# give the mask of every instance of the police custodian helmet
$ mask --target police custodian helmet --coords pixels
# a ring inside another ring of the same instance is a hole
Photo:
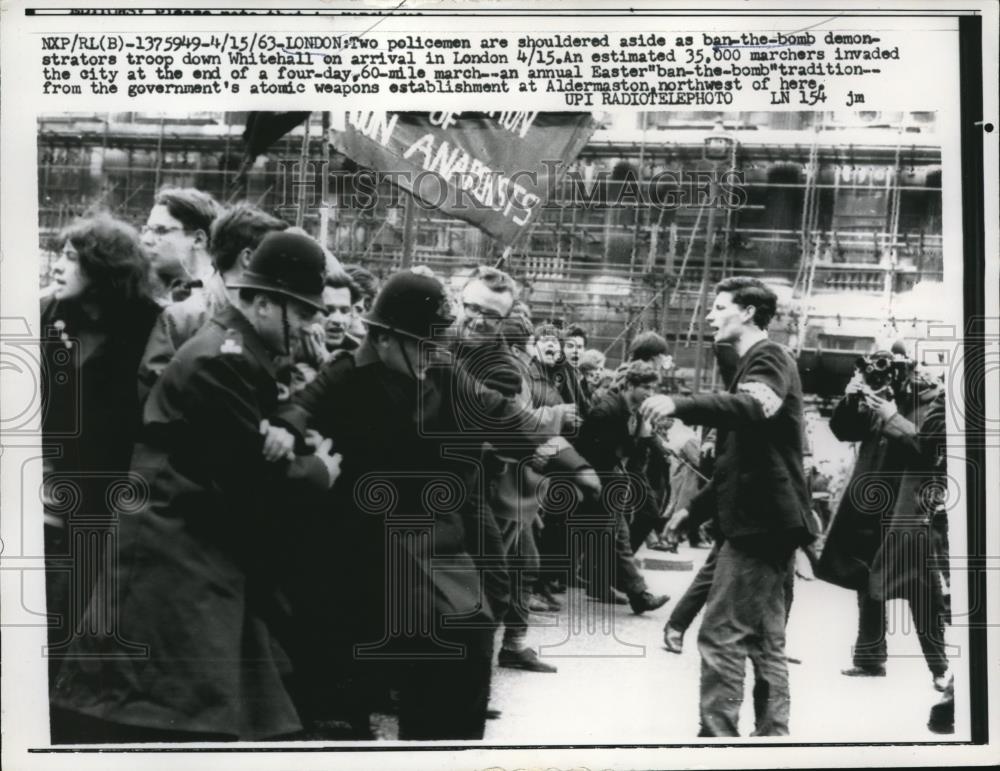
[[[419,340],[442,340],[442,332],[454,322],[448,297],[442,283],[436,278],[402,269],[389,277],[375,298],[372,309],[362,317],[367,324],[378,327]]]
[[[320,244],[306,234],[291,232],[272,232],[265,236],[251,256],[247,267],[242,276],[228,283],[226,287],[256,289],[271,292],[302,302],[321,311],[325,310],[322,296],[326,271],[326,257]]]

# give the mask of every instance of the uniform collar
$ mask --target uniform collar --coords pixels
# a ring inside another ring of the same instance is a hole
[[[277,379],[278,368],[275,358],[275,354],[271,353],[251,323],[239,309],[232,305],[228,305],[213,318],[212,322],[227,330],[232,330],[240,334],[242,346],[253,355],[256,360],[267,372],[270,377]]]
[[[354,355],[355,359],[355,366],[359,368],[372,365],[381,362],[375,350],[368,337],[365,337],[361,342]]]

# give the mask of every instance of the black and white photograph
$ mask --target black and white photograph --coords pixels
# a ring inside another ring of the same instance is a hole
[[[995,624],[995,444],[995,281],[995,188],[969,135],[992,141],[986,163],[996,165],[995,117],[935,83],[907,83],[903,100],[874,75],[934,69],[892,38],[899,30],[815,17],[782,20],[774,34],[763,19],[631,19],[605,33],[595,5],[575,29],[509,16],[491,39],[490,18],[374,15],[349,37],[281,17],[217,34],[210,18],[173,37],[114,33],[67,33],[43,38],[37,100],[14,127],[5,99],[4,164],[30,176],[5,177],[3,313],[4,733],[26,734],[25,769],[128,761],[197,767],[215,762],[398,767],[567,767],[808,766],[826,750],[846,765],[913,762],[921,752],[983,750],[994,724]],[[980,90],[996,73],[968,72],[970,25],[930,15],[908,21],[927,40],[947,23],[956,45],[939,69]],[[33,651],[11,693],[12,651]]]
[[[66,379],[46,378],[45,441],[55,447],[46,485],[47,608],[66,622],[49,628],[52,742],[327,740],[653,741],[740,735],[907,741],[955,736],[955,682],[969,679],[950,621],[949,529],[966,514],[948,500],[946,368],[928,349],[927,327],[945,322],[940,152],[934,113],[800,112],[508,113],[253,113],[53,115],[38,119],[44,363]],[[515,156],[522,151],[549,161],[552,180],[509,197],[501,167],[474,148]],[[622,710],[622,697],[671,694],[660,712]],[[436,197],[431,179],[458,182]],[[503,194],[513,216],[488,201]]]

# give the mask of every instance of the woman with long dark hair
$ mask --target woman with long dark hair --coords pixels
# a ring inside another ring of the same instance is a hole
[[[50,627],[50,673],[54,672],[76,626],[77,616],[93,590],[93,578],[108,555],[116,513],[137,503],[143,492],[128,477],[131,452],[140,422],[136,377],[138,364],[159,309],[148,288],[148,265],[137,232],[130,226],[103,213],[71,223],[60,235],[61,253],[51,270],[52,288],[41,303],[42,405],[43,442],[46,448],[45,498],[46,586]]]

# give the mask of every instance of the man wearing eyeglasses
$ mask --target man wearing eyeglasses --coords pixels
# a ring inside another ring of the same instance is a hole
[[[236,298],[236,291],[226,289],[226,284],[241,278],[251,255],[268,233],[286,230],[288,224],[244,202],[235,205],[220,213],[211,224],[211,246],[210,257],[213,267],[212,275],[203,281],[203,286],[189,290],[191,296],[171,303],[161,314],[150,335],[138,372],[140,398],[144,400],[149,391],[182,345],[193,336],[218,312],[228,307]],[[173,193],[167,193],[165,200],[172,200]]]
[[[457,322],[459,340],[465,344],[492,343],[496,341],[502,324],[510,313],[515,299],[515,286],[508,275],[500,271],[487,268],[478,268],[461,292],[461,300]]]
[[[158,193],[145,225],[142,229],[142,244],[150,259],[154,296],[164,305],[187,298],[191,288],[203,285],[212,275],[212,260],[208,250],[212,224],[219,212],[218,204],[210,195],[194,188],[165,188]]]
[[[531,377],[530,363],[518,357],[512,349],[513,340],[505,339],[514,322],[523,319],[519,328],[531,330],[525,307],[515,310],[517,287],[507,273],[482,266],[476,270],[461,292],[457,334],[456,357],[461,366],[483,386],[496,390],[517,406],[535,411],[537,426],[547,425],[554,435],[565,429],[576,429],[576,408],[560,403],[560,397],[551,389],[539,389]],[[498,662],[501,667],[544,673],[556,672],[556,666],[541,659],[526,643],[532,607],[552,612],[562,608],[554,597],[532,597],[532,585],[537,581],[540,568],[535,529],[539,516],[540,491],[546,482],[536,470],[521,462],[517,450],[489,448],[487,466],[493,470],[488,478],[489,504],[500,532],[505,555],[511,564],[521,565],[521,569],[511,570],[511,604],[503,618],[504,632]],[[511,437],[498,433],[496,444],[510,444]],[[580,457],[578,465],[586,466]]]

